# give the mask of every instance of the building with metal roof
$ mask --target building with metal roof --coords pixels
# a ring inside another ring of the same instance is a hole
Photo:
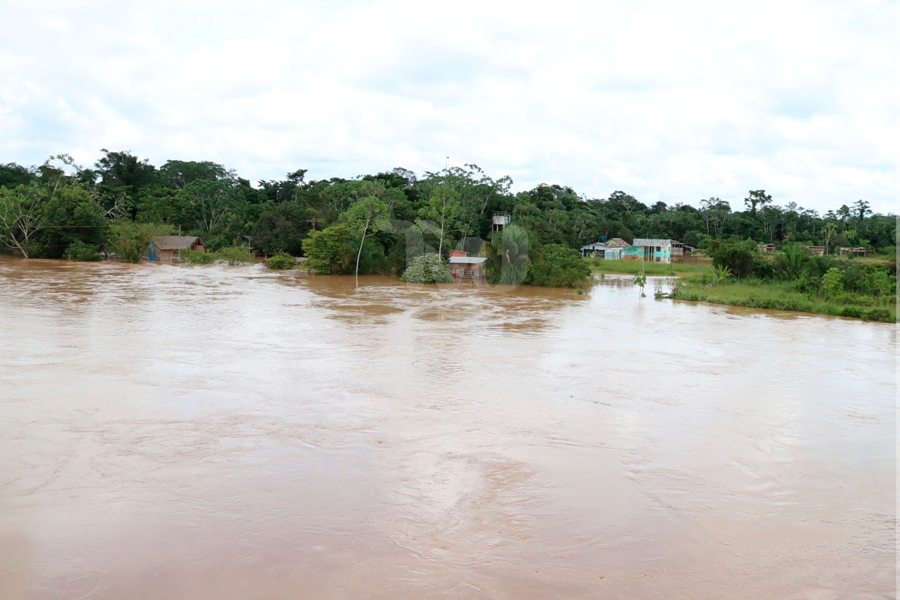
[[[483,279],[486,275],[484,265],[487,259],[483,257],[470,257],[467,252],[456,250],[450,251],[449,264],[449,270],[455,279]]]

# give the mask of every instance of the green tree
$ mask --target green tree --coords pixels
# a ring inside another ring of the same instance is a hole
[[[186,185],[179,193],[192,216],[196,227],[207,232],[212,232],[220,227],[227,214],[238,209],[242,199],[241,195],[230,180],[210,181],[198,179]]]
[[[82,185],[76,183],[61,187],[46,201],[42,214],[41,222],[42,254],[50,258],[59,258],[64,256],[70,244],[79,240],[84,244],[96,246],[102,245],[105,239],[107,228],[107,222],[102,208],[94,195]]]
[[[810,258],[810,254],[799,244],[786,244],[782,249],[774,258],[774,263],[775,269],[779,277],[786,280],[795,280],[800,278]]]
[[[829,248],[832,241],[837,237],[838,233],[838,229],[836,223],[829,222],[824,226],[822,230],[822,234],[825,240],[825,254],[827,255],[829,252]]]
[[[228,170],[222,165],[208,161],[191,161],[169,160],[158,170],[158,177],[161,184],[166,187],[173,189],[181,189],[193,182],[198,180],[205,181],[215,181],[233,178],[235,174]]]
[[[301,254],[303,241],[312,229],[313,223],[319,224],[324,222],[317,211],[296,201],[286,201],[267,208],[261,213],[254,226],[255,245],[264,253],[269,255],[282,251],[297,256]]]
[[[747,198],[745,198],[745,205],[751,210],[751,216],[755,218],[757,214],[757,206],[764,207],[772,202],[772,196],[765,193],[765,190],[751,190]]]
[[[155,237],[172,234],[172,229],[169,225],[149,223],[137,223],[126,220],[121,220],[110,225],[110,243],[115,252],[129,262],[138,263],[149,251],[151,242]]]
[[[832,299],[844,292],[843,275],[840,269],[836,268],[831,268],[822,276],[820,289],[826,299]]]
[[[566,287],[573,288],[583,286],[590,277],[590,268],[577,250],[560,244],[549,244],[541,248],[540,258],[532,263],[531,267],[534,285],[549,287]]]
[[[355,273],[358,278],[360,260],[368,231],[377,232],[380,228],[380,224],[386,222],[389,215],[389,208],[386,203],[373,196],[362,199],[351,206],[342,216],[342,220],[348,224],[352,231],[361,237],[356,259]]]
[[[755,260],[755,254],[752,250],[745,248],[743,243],[735,244],[721,244],[717,249],[712,252],[713,266],[715,268],[723,267],[729,269],[735,278],[746,278],[752,273]]]
[[[341,223],[319,231],[313,231],[303,243],[303,250],[308,258],[307,267],[322,275],[329,275],[350,274],[353,263],[353,254],[355,249],[353,244],[354,234],[348,225]]]
[[[459,194],[453,186],[445,184],[436,187],[427,204],[420,213],[423,217],[434,222],[434,226],[425,222],[421,224],[439,238],[438,254],[442,254],[443,242],[450,230],[457,222],[462,213]]]
[[[43,208],[46,201],[46,193],[35,184],[27,186],[21,184],[12,190],[0,186],[0,243],[19,252],[25,258],[29,258],[34,248],[34,241],[35,235],[38,231]]]
[[[526,281],[530,265],[529,253],[530,241],[527,231],[517,225],[509,225],[500,233],[496,233],[494,239],[499,236],[501,253],[499,278],[497,282],[503,285],[519,285]]]
[[[442,257],[438,254],[433,253],[429,253],[413,258],[401,278],[404,282],[415,283],[452,283],[454,279]]]

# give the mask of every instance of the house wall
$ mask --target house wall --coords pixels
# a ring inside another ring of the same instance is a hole
[[[673,257],[672,246],[630,246],[622,250],[622,259],[627,260],[634,260],[638,261],[642,260],[650,262],[668,263],[672,262]]]
[[[451,264],[449,267],[450,271],[454,278],[459,279],[480,279],[484,277],[484,265],[482,264],[475,265],[459,264]],[[467,268],[469,271],[467,274]]]

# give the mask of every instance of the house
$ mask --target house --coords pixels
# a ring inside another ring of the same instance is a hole
[[[824,256],[825,252],[825,246],[807,246],[806,249],[811,253],[815,255]]]
[[[605,243],[598,242],[581,247],[581,252],[583,256],[588,257],[601,258],[607,260],[617,260],[621,258],[623,248],[616,246],[611,246]]]
[[[636,238],[632,245],[622,250],[622,258],[626,260],[642,260],[650,262],[670,263],[683,256],[684,252],[685,244],[672,239]]]
[[[487,259],[483,257],[470,257],[467,252],[456,250],[451,250],[449,260],[449,270],[455,279],[482,279],[486,276],[484,268],[484,264]]]
[[[618,237],[615,237],[607,242],[607,245],[611,247],[616,247],[623,248],[631,245],[623,239]]]
[[[194,250],[205,251],[205,245],[201,238],[194,236],[159,236],[151,240],[148,258],[154,261],[159,261],[170,262],[174,260],[176,255],[179,250]]]
[[[773,244],[763,244],[765,245],[761,245],[762,250],[767,253],[772,253],[775,249],[775,245]]]
[[[840,256],[846,256],[848,255],[852,257],[862,256],[866,256],[867,252],[867,248],[863,247],[840,247],[839,250]]]
[[[255,245],[256,240],[255,236],[249,235],[241,235],[240,238],[245,243],[249,250],[255,254],[259,253]]]

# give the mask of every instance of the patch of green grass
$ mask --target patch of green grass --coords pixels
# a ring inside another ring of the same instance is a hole
[[[643,272],[648,275],[689,275],[712,274],[712,259],[695,259],[690,262],[677,262],[669,264],[650,262],[643,262]],[[624,260],[610,260],[590,258],[587,259],[593,273],[630,274],[642,274],[642,261]]]
[[[763,309],[804,312],[856,318],[865,320],[896,323],[896,299],[857,296],[847,297],[847,301],[830,300],[798,291],[793,282],[771,282],[754,279],[727,281],[712,285],[708,277],[693,277],[679,281],[677,288],[668,296],[674,299]]]

